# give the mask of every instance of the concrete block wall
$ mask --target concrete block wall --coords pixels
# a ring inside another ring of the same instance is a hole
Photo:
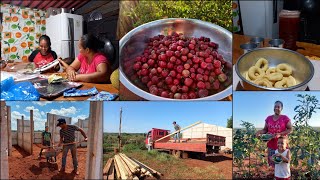
[[[34,132],[34,144],[41,144],[42,138],[41,136],[42,132]],[[18,145],[18,135],[17,131],[11,131],[12,143],[12,145]]]

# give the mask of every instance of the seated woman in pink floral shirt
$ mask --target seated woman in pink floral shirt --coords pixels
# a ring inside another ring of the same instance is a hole
[[[286,136],[290,133],[292,132],[292,125],[290,119],[285,115],[281,115],[281,112],[283,108],[283,103],[280,101],[276,101],[274,105],[274,114],[267,117],[265,121],[265,125],[263,130],[257,131],[256,135],[259,136],[266,133],[274,135],[272,139],[268,141],[267,145],[268,149],[268,160],[269,166],[273,167],[274,169],[274,163],[271,158],[274,153],[275,155],[275,150],[277,149],[277,145],[278,139],[281,136]]]
[[[80,40],[78,45],[80,53],[77,58],[73,61],[71,65],[67,65],[65,62],[60,59],[59,60],[66,68],[67,75],[69,80],[74,81],[78,81],[94,83],[105,83],[109,82],[111,72],[111,68],[110,64],[108,60],[104,54],[98,52],[98,49],[103,46],[99,40],[94,36],[90,34],[85,34],[87,35],[82,36]]]

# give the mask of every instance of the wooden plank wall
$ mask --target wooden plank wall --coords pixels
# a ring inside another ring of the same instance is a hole
[[[58,122],[57,120],[60,118],[64,118],[65,119],[67,124],[71,124],[71,117],[62,116],[54,114],[48,113],[47,114],[47,120],[46,125],[47,125],[49,129],[49,133],[50,131],[53,139],[54,144],[55,144],[59,143],[60,139],[60,127],[58,127],[56,126]]]
[[[4,101],[1,101],[1,112],[5,112],[6,113],[1,113],[0,125],[1,141],[1,149],[0,160],[1,162],[0,179],[9,179],[9,173],[8,154],[8,130],[6,105]]]
[[[103,102],[99,101],[94,101],[96,102],[90,102],[89,128],[88,131],[88,142],[86,162],[86,168],[85,179],[102,179],[103,175],[102,171],[103,169],[103,160],[102,156],[103,156],[102,148],[103,140],[102,122],[103,116]]]

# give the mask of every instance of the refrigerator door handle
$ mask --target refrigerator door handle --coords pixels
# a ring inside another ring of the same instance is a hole
[[[278,17],[277,13],[278,9],[277,4],[278,3],[277,0],[273,0],[273,23],[277,23],[277,17],[278,19],[277,15]]]

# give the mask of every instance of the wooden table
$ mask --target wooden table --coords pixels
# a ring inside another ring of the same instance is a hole
[[[119,94],[119,90],[113,87],[112,84],[100,84],[92,83],[78,82],[82,84],[82,85],[79,89],[85,90],[83,89],[89,89],[95,87],[99,92],[104,91],[108,92],[113,93]],[[65,97],[62,95],[58,97],[53,100],[64,101],[81,101],[86,100],[91,96],[75,97]],[[15,72],[19,70],[19,69],[23,69],[27,63],[15,63],[15,67],[19,67],[13,71],[11,72]],[[41,98],[39,99],[42,101],[48,101],[47,99]],[[52,74],[53,73],[45,73],[44,75],[48,76]],[[2,71],[7,71],[7,69],[2,69]],[[60,72],[59,74],[61,74]],[[62,74],[64,74],[63,72]]]
[[[233,34],[233,64],[235,64],[240,56],[243,54],[243,50],[240,47],[241,44],[244,44],[250,42],[251,36],[241,35],[237,34]],[[299,42],[297,42],[298,50],[296,51],[306,56],[316,56],[320,57],[320,45],[316,45],[311,43]],[[264,42],[264,47],[268,47],[268,43],[270,39],[265,39]]]
[[[119,90],[118,90],[111,85],[113,84],[99,84],[89,83],[79,82],[83,84],[81,88],[78,89],[89,89],[95,87],[99,92],[104,91],[106,91],[110,93],[114,93],[119,94]],[[61,96],[53,100],[64,101],[81,101],[86,100],[90,97],[89,96],[77,97],[63,97],[63,95],[61,95]],[[42,99],[39,100],[42,100],[47,101],[47,99],[40,98]]]

